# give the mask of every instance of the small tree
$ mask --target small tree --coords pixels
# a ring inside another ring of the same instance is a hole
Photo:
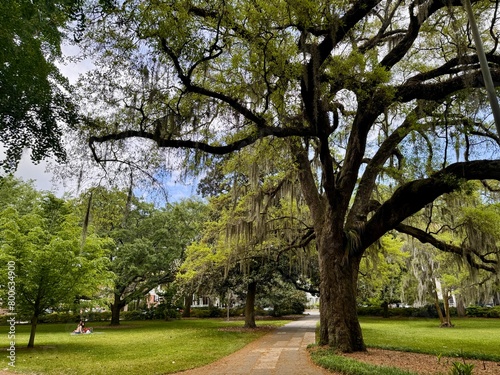
[[[106,271],[107,261],[105,250],[108,240],[99,238],[94,235],[88,235],[82,244],[82,229],[79,223],[79,218],[70,204],[49,194],[39,194],[31,212],[23,214],[18,211],[15,206],[8,206],[0,212],[0,255],[4,261],[15,263],[16,283],[16,309],[21,313],[29,314],[31,321],[31,330],[28,347],[34,347],[36,329],[39,317],[50,308],[56,308],[62,304],[72,302],[80,296],[90,296],[109,280],[109,275]]]

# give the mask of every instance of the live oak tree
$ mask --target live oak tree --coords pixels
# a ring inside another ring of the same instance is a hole
[[[82,230],[75,206],[51,195],[34,192],[33,188],[23,183],[19,183],[9,186],[0,179],[0,192],[5,193],[9,188],[13,196],[19,195],[24,196],[25,201],[14,199],[5,201],[0,214],[0,256],[2,263],[13,262],[16,276],[15,280],[16,301],[15,312],[29,317],[31,324],[31,331],[27,347],[34,347],[36,330],[39,317],[47,312],[48,308],[56,309],[63,304],[70,304],[82,296],[91,296],[110,281],[107,265],[106,248],[109,240],[89,234],[82,243]],[[27,213],[24,209],[28,203],[31,207]],[[23,191],[28,194],[18,194]]]
[[[226,158],[222,163],[215,165],[215,170],[222,170],[217,182],[213,180],[217,173],[209,173],[202,186],[206,187],[210,184],[212,188],[203,190],[219,191],[209,201],[210,219],[204,229],[202,240],[189,248],[187,258],[181,269],[181,279],[186,280],[204,280],[201,285],[219,283],[235,292],[244,288],[245,304],[245,327],[255,327],[254,308],[257,292],[266,288],[270,290],[272,286],[279,287],[283,281],[298,289],[314,292],[318,289],[317,253],[314,244],[314,232],[311,226],[308,211],[294,185],[298,185],[296,174],[291,169],[287,174],[285,170],[290,161],[276,153],[277,144],[264,141],[255,147],[250,147]],[[219,277],[214,277],[214,271],[218,269]]]
[[[114,274],[112,287],[110,307],[112,314],[111,325],[120,325],[120,311],[128,304],[147,295],[151,290],[161,285],[165,285],[173,282],[178,268],[184,256],[185,247],[197,237],[200,225],[203,221],[203,203],[195,200],[185,200],[159,209],[135,197],[132,191],[109,190],[99,187],[90,190],[83,200],[90,222],[100,234],[111,237],[114,241],[110,254],[109,270]]]
[[[184,156],[186,164],[201,169],[209,154],[221,155],[235,153],[266,138],[283,141],[287,147],[276,150],[290,155],[289,168],[295,168],[309,210],[319,256],[321,307],[320,341],[343,351],[366,350],[356,312],[356,288],[360,262],[367,248],[391,230],[398,230],[443,250],[461,253],[472,262],[491,262],[489,258],[476,257],[472,248],[465,249],[444,245],[424,228],[414,228],[406,220],[442,195],[460,189],[467,180],[500,179],[499,139],[493,130],[489,109],[482,91],[483,80],[461,0],[365,1],[195,1],[186,0],[167,2],[126,1],[103,14],[97,7],[89,7],[85,52],[95,56],[97,68],[82,80],[82,102],[87,110],[87,127],[80,130],[87,136],[92,156],[100,163],[130,158],[137,146],[164,151],[163,156],[141,158],[153,168],[160,167],[167,156]],[[472,1],[481,31],[494,84],[500,83],[496,2]],[[381,195],[377,190],[378,180],[393,187],[391,195]]]

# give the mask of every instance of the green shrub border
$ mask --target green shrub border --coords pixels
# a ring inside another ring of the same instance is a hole
[[[434,305],[430,305],[419,308],[388,308],[389,317],[405,317],[428,318],[438,318],[438,314]],[[466,317],[492,318],[500,318],[500,306],[490,307],[474,306],[466,307]],[[366,307],[358,307],[358,316],[369,316],[384,317],[384,310],[382,307],[372,306]],[[457,316],[457,309],[453,307],[450,310],[450,314],[453,318]]]

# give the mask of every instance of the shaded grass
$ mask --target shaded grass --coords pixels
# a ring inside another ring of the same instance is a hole
[[[16,325],[16,372],[22,373],[52,375],[77,374],[81,375],[94,374],[167,374],[205,365],[225,356],[237,350],[273,329],[288,322],[283,320],[267,321],[259,323],[265,328],[254,331],[227,329],[229,327],[242,327],[243,323],[239,321],[228,322],[218,319],[196,319],[192,320],[124,322],[119,328],[94,325],[94,335],[71,335],[71,331],[75,328],[75,324],[44,324],[38,326],[34,349],[26,349],[29,336],[29,326]],[[0,327],[0,347],[8,348],[7,327]],[[2,355],[0,369],[7,368],[8,359]]]

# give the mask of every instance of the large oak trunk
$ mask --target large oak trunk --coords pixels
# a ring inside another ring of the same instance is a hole
[[[360,258],[350,256],[345,250],[345,246],[340,238],[331,234],[319,239],[318,243],[321,278],[320,291],[320,344],[329,345],[342,352],[366,351],[357,314],[357,304],[356,299],[358,274]]]
[[[112,315],[110,325],[117,326],[115,325],[120,325],[120,312],[123,306],[124,306],[123,301],[121,301],[120,296],[116,294],[114,296],[114,300],[113,304],[110,305]]]
[[[193,294],[191,293],[187,293],[184,299],[185,303],[184,304],[184,309],[182,313],[182,317],[188,318],[191,316],[190,313],[193,300]]]

